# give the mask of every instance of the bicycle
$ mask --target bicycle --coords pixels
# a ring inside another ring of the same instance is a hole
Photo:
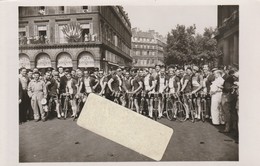
[[[63,93],[62,96],[65,96],[64,105],[62,111],[64,115],[63,114],[64,121],[67,117],[68,111],[69,110],[69,106],[70,94],[68,93]]]
[[[206,116],[206,111],[207,107],[206,102],[206,94],[205,93],[201,93],[201,118],[202,122],[205,122]]]
[[[188,107],[190,111],[191,116],[191,120],[194,124],[195,120],[195,112],[196,114],[195,109],[193,104],[192,95],[193,94],[189,93],[187,94],[186,94],[188,101]]]
[[[84,95],[83,94],[79,94],[76,96],[77,100],[77,110],[75,115],[73,119],[74,122],[77,118],[78,118],[82,108],[81,107],[82,102],[83,104],[83,99]]]
[[[153,98],[152,96],[154,106],[153,107],[153,118],[156,122],[158,118],[158,114],[159,100],[159,94],[161,93],[155,92],[151,94],[153,94]]]
[[[182,101],[181,100],[181,96],[179,94],[175,93],[174,95],[173,93],[174,101],[175,113],[176,119],[180,121],[180,122],[184,122],[186,118],[186,114],[185,107]]]
[[[47,113],[46,117],[49,117],[51,115],[55,116],[51,113],[54,113],[53,110],[56,110],[58,115],[59,115],[58,108],[57,104],[60,105],[54,101],[56,100],[54,99],[59,100],[57,98],[59,97],[56,96],[50,96],[50,97],[48,101],[48,105],[49,111]],[[60,118],[59,116],[58,118]]]
[[[140,112],[138,113],[143,114],[144,113],[145,101],[146,92],[144,91],[142,91],[141,94],[141,98],[140,105],[139,109],[141,110],[139,110]]]
[[[170,93],[166,93],[164,94],[166,99],[165,106],[166,112],[165,110],[167,119],[172,120],[174,119],[174,113],[173,108],[174,108],[172,99],[172,95],[174,94]]]

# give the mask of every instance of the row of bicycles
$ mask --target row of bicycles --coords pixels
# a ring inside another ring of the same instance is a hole
[[[148,116],[149,112],[149,109],[152,103],[152,118],[157,121],[159,117],[159,106],[162,110],[163,114],[167,119],[171,120],[178,120],[182,122],[187,120],[187,117],[190,117],[191,121],[195,123],[196,116],[198,113],[198,101],[201,107],[201,111],[200,115],[203,122],[205,122],[207,105],[208,96],[206,94],[202,93],[193,94],[189,93],[183,94],[185,93],[157,93],[159,92],[148,93],[142,90],[138,100],[139,113]],[[74,121],[77,119],[80,113],[88,94],[82,94],[74,96],[74,102],[71,95],[67,93],[63,93],[60,98],[63,98],[63,103],[59,110],[63,119],[67,119],[69,114],[72,115]],[[122,92],[114,92],[110,94],[113,98],[114,102],[122,105],[134,111],[137,111],[135,104],[136,94],[129,92],[124,93]],[[55,109],[57,104],[57,99],[50,97],[48,106],[50,111]],[[72,110],[73,106],[77,113],[74,115]],[[59,99],[58,102],[61,103],[61,99]]]
[[[141,94],[141,98],[138,103],[139,107],[139,113],[141,114],[148,115],[148,109],[152,103],[152,118],[157,121],[159,113],[159,106],[163,110],[163,114],[170,120],[178,120],[182,122],[187,120],[187,117],[190,117],[193,123],[197,117],[198,113],[198,103],[200,103],[201,111],[200,115],[203,122],[205,122],[206,116],[207,105],[209,98],[207,94],[203,93],[198,93],[194,94],[190,93],[157,93],[159,92],[148,93],[142,90]],[[134,101],[137,95],[131,92],[128,92],[124,94],[121,92],[115,92],[111,94],[114,95],[114,102],[121,104],[120,101],[127,99],[124,106],[136,112]],[[186,115],[188,112],[189,116]]]

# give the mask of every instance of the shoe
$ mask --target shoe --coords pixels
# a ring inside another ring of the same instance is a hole
[[[198,122],[202,119],[196,119],[196,122]]]
[[[61,117],[61,115],[57,115],[57,118],[60,119]]]
[[[64,113],[62,111],[61,116],[64,117]]]
[[[40,119],[36,119],[33,121],[37,122],[41,120]]]
[[[42,122],[45,122],[46,120],[46,118],[44,118],[43,117]]]

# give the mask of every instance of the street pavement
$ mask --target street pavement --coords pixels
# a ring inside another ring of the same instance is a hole
[[[55,118],[46,122],[38,121],[40,122],[29,121],[19,126],[19,162],[92,162],[97,161],[101,162],[112,161],[153,161],[153,160],[136,152],[87,130],[80,127],[72,119],[60,120]],[[201,121],[193,123],[189,121],[185,122],[174,121],[170,121],[165,118],[161,118],[158,122],[170,127],[173,128],[174,132],[162,159],[161,161],[238,161],[238,147],[239,145],[233,133],[225,134],[217,132],[223,130],[224,126],[214,126],[209,122],[202,123]]]

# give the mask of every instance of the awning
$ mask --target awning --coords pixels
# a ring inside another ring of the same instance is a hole
[[[79,67],[95,67],[94,61],[95,62],[93,57],[91,56],[93,55],[87,54],[83,54],[79,57],[78,66]]]
[[[23,54],[24,55],[19,55],[19,68],[24,67],[27,69],[28,69],[32,68],[30,66],[30,61],[28,56]]]
[[[72,60],[70,55],[66,53],[62,53],[58,56],[57,63],[57,67],[61,66],[62,67],[73,67]]]
[[[50,55],[44,54],[40,54],[42,55],[39,55],[38,59],[37,57],[36,66],[38,68],[44,68],[51,67],[51,60],[49,56]]]
[[[119,65],[115,63],[109,62],[107,63],[111,65],[118,66],[119,68]]]

